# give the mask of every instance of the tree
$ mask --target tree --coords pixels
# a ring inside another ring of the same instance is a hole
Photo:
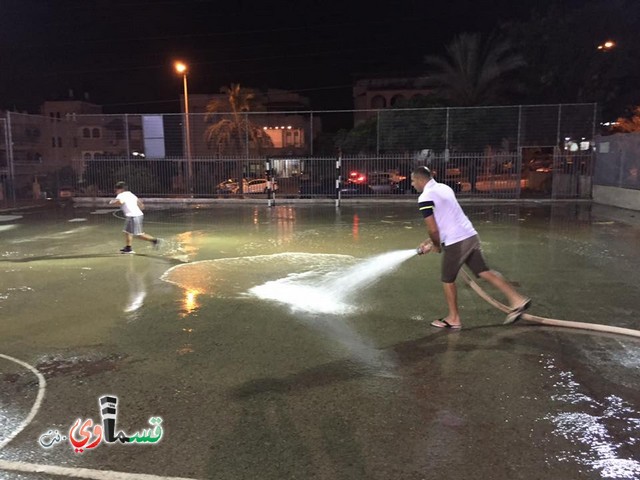
[[[640,106],[636,106],[633,111],[632,116],[628,117],[622,117],[618,118],[614,127],[613,126],[613,131],[618,132],[629,133],[636,132],[640,132]]]
[[[484,38],[479,34],[464,33],[458,36],[447,46],[445,56],[427,56],[424,61],[431,69],[429,84],[435,88],[435,94],[452,106],[467,106],[488,105],[503,102],[517,85],[513,80],[513,73],[525,65],[523,57],[514,51],[512,43],[495,35]]]
[[[640,3],[635,0],[593,0],[572,8],[563,9],[556,4],[544,11],[534,13],[528,21],[506,25],[505,29],[513,44],[524,54],[527,64],[522,77],[527,79],[525,102],[538,104],[584,102],[596,102],[601,106],[603,121],[610,121],[627,113],[631,107],[640,104],[640,92],[637,87],[640,77],[640,65],[635,47],[640,43],[640,30],[637,26],[637,20],[640,16]],[[607,50],[597,48],[607,40],[615,40],[615,48]]]
[[[256,101],[256,93],[252,90],[243,88],[238,84],[231,84],[231,87],[222,87],[220,91],[228,96],[223,100],[213,99],[207,106],[207,114],[204,121],[212,124],[205,130],[205,139],[208,144],[217,146],[219,153],[226,155],[240,155],[250,151],[259,155],[264,148],[272,147],[273,143],[267,133],[253,123],[246,112],[260,110],[262,106]]]

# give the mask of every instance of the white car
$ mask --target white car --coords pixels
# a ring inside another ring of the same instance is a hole
[[[248,181],[243,180],[243,193],[247,194],[266,193],[267,191],[267,179],[256,179]],[[276,191],[278,190],[278,186],[276,182],[273,182],[271,186],[272,190]],[[240,193],[239,189],[237,186],[233,193]]]

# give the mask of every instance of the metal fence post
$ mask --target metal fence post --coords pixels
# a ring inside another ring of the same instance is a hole
[[[557,127],[557,133],[556,146],[560,146],[561,126],[561,124],[562,104],[559,104],[558,108]]]
[[[341,199],[341,185],[342,181],[341,174],[341,169],[342,151],[338,151],[338,156],[336,160],[336,193],[335,204],[336,208],[340,207]]]
[[[244,177],[244,172],[250,173],[249,162],[249,129],[250,127],[249,122],[248,113],[244,113],[245,121],[245,158],[243,170],[243,179]]]
[[[130,141],[129,125],[128,118],[129,114],[125,114],[124,117],[125,134],[126,150],[127,159],[130,159],[131,156]]]
[[[8,193],[14,206],[16,201],[15,182],[14,150],[12,128],[11,111],[7,112],[6,127],[7,151],[7,158],[9,178],[9,191]]]
[[[314,145],[314,129],[313,116],[313,112],[310,112],[310,133],[309,131],[310,139],[310,156],[313,156]]]
[[[591,149],[592,159],[588,175],[593,176],[595,170],[596,152],[596,146],[595,142],[597,119],[597,112],[598,104],[594,102],[593,107],[594,105],[592,124],[592,142],[593,148]]]
[[[521,137],[522,109],[522,105],[519,105],[518,110],[518,120],[516,154],[516,167],[515,171],[516,175],[516,198],[520,199],[521,193],[522,167],[522,160]]]
[[[271,167],[271,159],[267,156],[265,163],[265,174],[267,181],[267,193],[268,207],[275,206],[275,193],[272,187],[274,181],[273,174]]]
[[[445,152],[448,152],[449,148],[449,132],[450,112],[450,107],[446,107],[446,115],[445,136]]]
[[[127,171],[130,178],[131,176],[131,157],[130,144],[129,131],[128,114],[125,114],[124,117],[125,138],[126,146]]]
[[[380,110],[377,111],[376,132],[376,155],[379,155],[380,151]]]

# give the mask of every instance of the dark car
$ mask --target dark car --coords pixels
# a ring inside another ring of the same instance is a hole
[[[336,192],[336,180],[333,178],[324,178],[326,179],[303,180],[300,182],[299,193],[302,196],[319,195],[334,196]],[[341,195],[353,195],[370,194],[372,191],[368,184],[361,184],[346,182],[341,185],[340,191]]]
[[[313,180],[309,179],[300,181],[299,193],[301,196],[310,195],[334,195],[336,190],[335,183],[335,179],[328,178],[324,179]]]
[[[58,189],[58,199],[64,200],[68,200],[72,198],[74,195],[74,191],[73,187],[67,186],[63,186]]]

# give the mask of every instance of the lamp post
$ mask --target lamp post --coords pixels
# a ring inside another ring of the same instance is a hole
[[[189,190],[193,191],[193,174],[192,163],[191,140],[190,124],[189,105],[188,95],[187,72],[187,65],[184,63],[179,61],[174,64],[177,73],[183,75],[184,102],[185,120],[185,131],[186,151],[188,170],[188,176]]]
[[[607,51],[611,50],[616,47],[616,45],[615,41],[611,40],[607,40],[607,41],[599,45],[598,45],[597,49],[603,51]]]

